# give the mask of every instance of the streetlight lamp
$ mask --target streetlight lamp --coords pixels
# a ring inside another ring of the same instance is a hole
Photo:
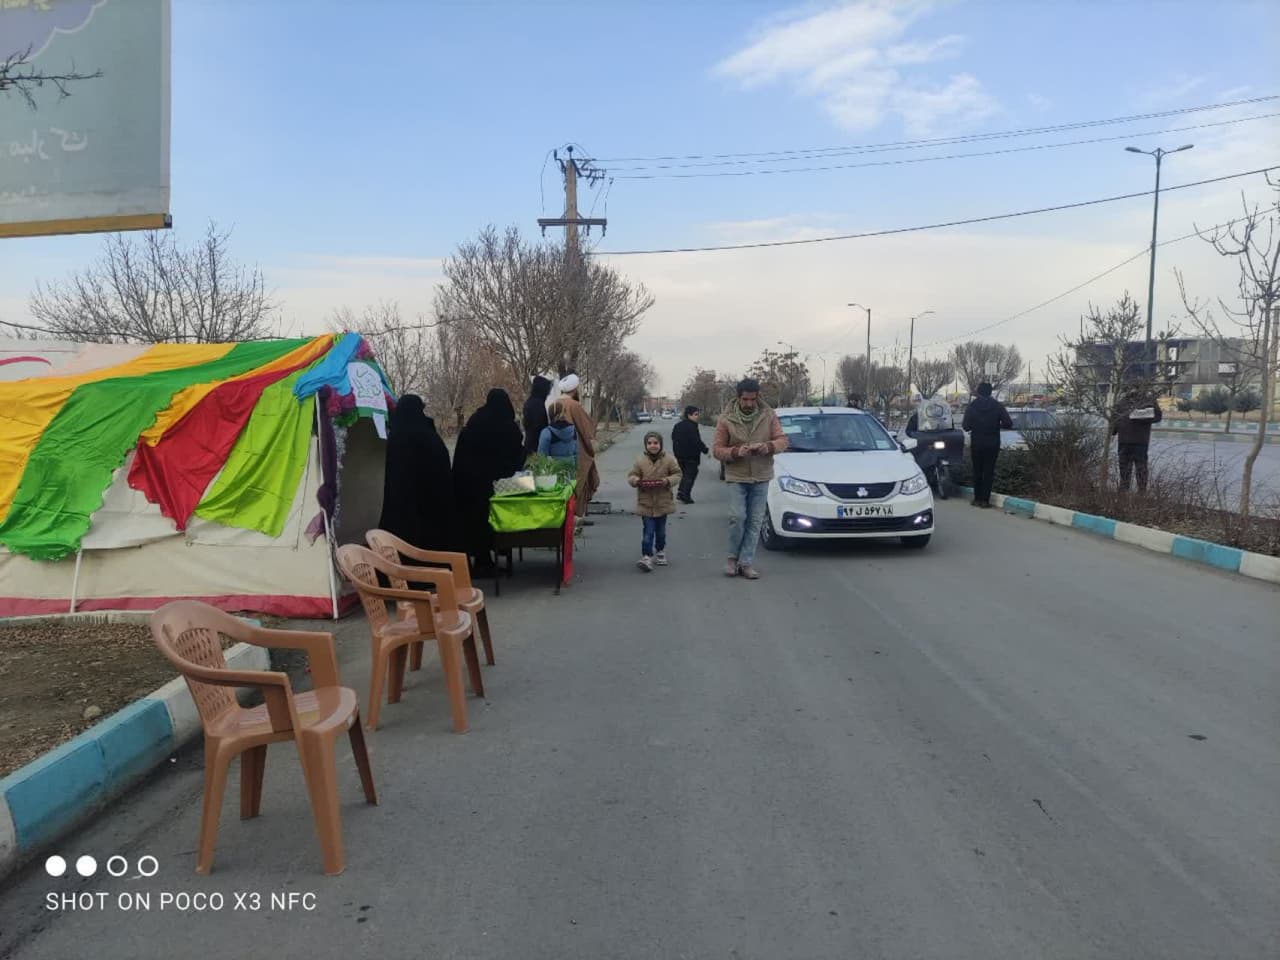
[[[909,403],[912,398],[911,393],[912,389],[913,357],[914,325],[916,319],[935,313],[931,309],[911,317],[909,341],[909,354],[908,359],[907,382],[906,384]]]
[[[848,303],[847,306],[865,310],[867,317],[865,368],[866,381],[864,399],[864,407],[869,407],[871,400],[872,377],[870,340],[871,336],[871,309],[858,303]]]
[[[1150,152],[1131,146],[1124,148],[1128,152],[1152,156],[1156,161],[1152,236],[1150,252],[1149,282],[1145,347],[1145,356],[1150,361],[1151,353],[1155,267],[1161,163],[1164,156],[1192,149],[1194,144],[1187,144],[1173,150],[1156,149]]]

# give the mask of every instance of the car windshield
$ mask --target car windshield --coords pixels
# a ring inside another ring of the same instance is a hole
[[[789,439],[788,452],[851,452],[896,449],[895,441],[881,425],[870,416],[855,414],[788,414],[779,416],[783,431]]]
[[[1013,429],[1021,431],[1043,429],[1048,429],[1054,427],[1054,418],[1048,411],[1040,410],[1015,410],[1009,412],[1013,425]]]

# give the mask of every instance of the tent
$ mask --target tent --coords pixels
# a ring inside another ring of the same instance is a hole
[[[363,530],[376,525],[381,505],[386,413],[393,402],[389,384],[366,342],[356,333],[301,339],[218,344],[101,344],[0,340],[0,616],[111,610],[151,610],[174,598],[198,598],[224,609],[301,617],[336,617],[354,598],[340,589],[332,558],[334,544],[363,540]]]

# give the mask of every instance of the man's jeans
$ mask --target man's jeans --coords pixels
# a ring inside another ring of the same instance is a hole
[[[767,504],[767,493],[769,481],[729,483],[730,514],[729,523],[728,557],[736,558],[740,566],[750,566],[753,562],[761,531],[763,519]]]
[[[643,516],[642,556],[651,557],[658,553],[665,552],[666,545],[667,515],[656,517]]]

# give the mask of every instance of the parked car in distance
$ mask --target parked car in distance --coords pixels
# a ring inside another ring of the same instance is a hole
[[[638,424],[643,423],[648,423],[652,422],[653,418],[649,412],[641,410],[634,413],[633,416],[633,422]]]

